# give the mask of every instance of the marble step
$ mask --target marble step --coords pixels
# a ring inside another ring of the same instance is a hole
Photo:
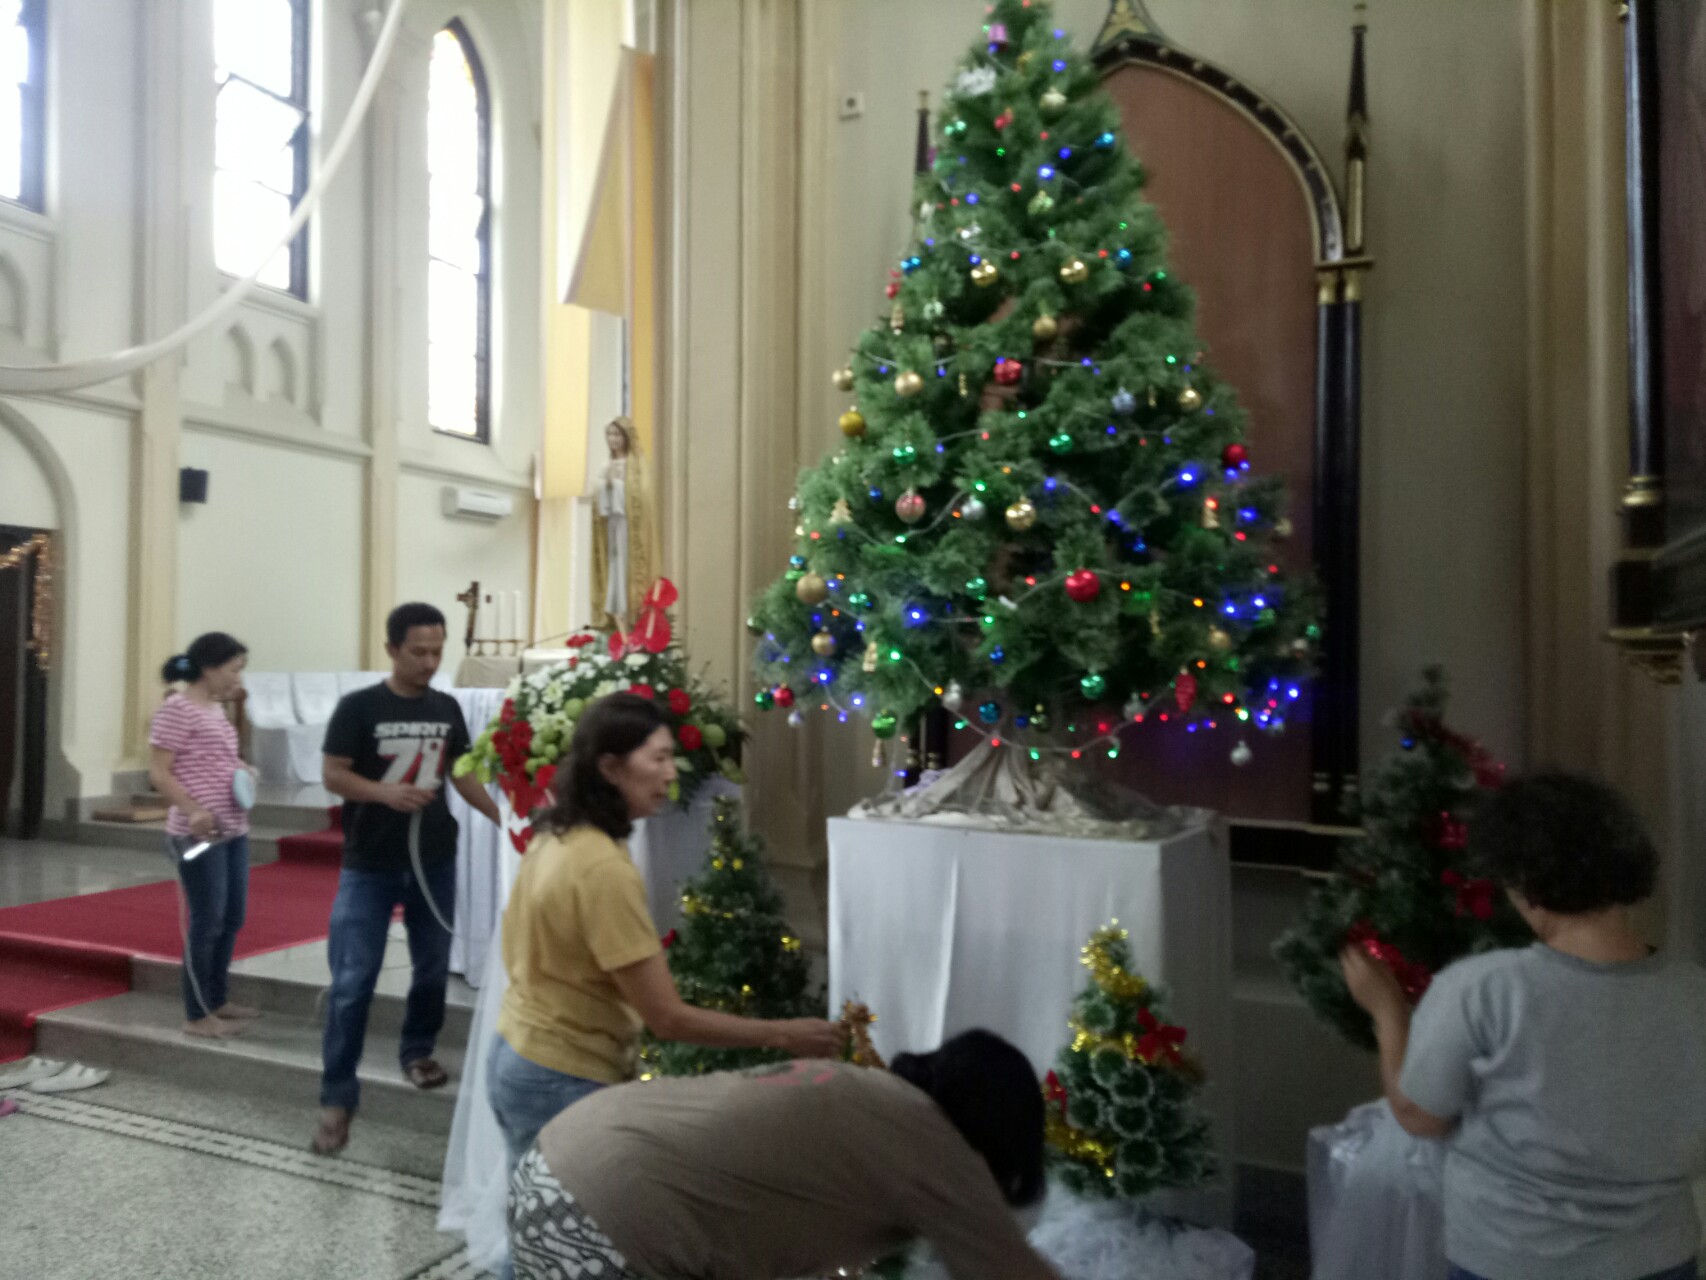
[[[321,1066],[322,1021],[314,1004],[320,988],[311,983],[232,972],[231,996],[265,1011],[241,1037],[207,1040],[183,1035],[177,965],[139,959],[132,964],[136,988],[127,994],[43,1015],[36,1025],[36,1053],[49,1057],[68,1058],[121,1072],[135,1072],[229,1095],[301,1100],[306,1135],[317,1103]],[[425,1133],[448,1134],[461,1075],[471,1008],[461,999],[452,1002],[434,1055],[452,1077],[448,1087],[423,1093],[402,1078],[395,1050],[403,1003],[401,996],[381,992],[374,997],[364,1055],[357,1072],[362,1084],[361,1112],[366,1117]]]

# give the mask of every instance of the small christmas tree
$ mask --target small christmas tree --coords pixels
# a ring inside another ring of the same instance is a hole
[[[1197,1110],[1195,1101],[1203,1080],[1202,1068],[1184,1051],[1185,1029],[1167,1024],[1161,998],[1145,980],[1131,971],[1128,933],[1115,924],[1096,932],[1083,949],[1082,963],[1091,971],[1091,981],[1076,999],[1070,1024],[1075,1034],[1045,1081],[1047,1139],[1051,1160],[1063,1184],[1081,1197],[1136,1198],[1161,1189],[1194,1187],[1216,1171],[1208,1123]]]
[[[784,922],[782,898],[763,864],[761,841],[742,830],[740,803],[727,797],[716,800],[712,821],[712,843],[701,873],[682,888],[683,925],[666,938],[669,966],[683,1000],[692,1005],[747,1017],[775,1019],[823,1015],[823,998],[811,990],[810,964],[799,939]],[[648,1073],[676,1076],[737,1069],[787,1059],[782,1051],[755,1049],[718,1049],[648,1038],[641,1052]]]
[[[789,568],[764,593],[753,614],[760,705],[869,715],[878,738],[891,738],[920,711],[940,706],[963,717],[1021,770],[1045,751],[1080,757],[1091,745],[1116,753],[1122,724],[1148,721],[1158,731],[1219,727],[1279,731],[1313,665],[1317,609],[1313,585],[1283,571],[1278,543],[1290,534],[1280,480],[1256,477],[1234,393],[1203,364],[1190,290],[1166,269],[1164,232],[1094,64],[1070,45],[1044,0],[997,0],[945,97],[938,155],[916,182],[914,239],[892,273],[885,319],[864,333],[833,383],[849,395],[842,449],[799,478],[797,539]]]
[[[1531,941],[1529,929],[1491,881],[1476,876],[1467,861],[1468,817],[1477,797],[1503,783],[1503,768],[1480,743],[1444,726],[1449,687],[1440,669],[1432,667],[1396,719],[1402,748],[1378,771],[1362,795],[1361,814],[1366,834],[1345,848],[1334,876],[1311,895],[1301,921],[1277,941],[1274,952],[1312,1009],[1351,1043],[1374,1050],[1373,1023],[1346,990],[1338,957],[1346,942],[1358,944],[1392,968],[1412,1003],[1419,999],[1435,972],[1463,955]]]

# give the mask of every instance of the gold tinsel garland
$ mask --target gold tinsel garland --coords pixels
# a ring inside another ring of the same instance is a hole
[[[31,624],[31,635],[27,648],[33,653],[38,668],[45,673],[51,665],[52,647],[51,623],[53,599],[52,540],[49,534],[37,533],[0,556],[0,571],[20,567],[33,555],[37,556]]]

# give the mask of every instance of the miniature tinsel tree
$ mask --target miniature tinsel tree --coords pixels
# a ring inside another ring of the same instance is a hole
[[[941,705],[987,737],[1032,752],[1118,751],[1119,725],[1148,720],[1184,730],[1211,721],[1252,731],[1279,730],[1313,664],[1317,610],[1313,585],[1282,572],[1276,542],[1288,535],[1281,481],[1253,475],[1243,416],[1230,389],[1202,363],[1191,291],[1166,270],[1164,232],[1094,64],[1071,46],[1044,0],[998,0],[947,93],[937,157],[917,178],[915,238],[892,275],[888,316],[864,333],[834,381],[853,401],[840,420],[844,447],[799,478],[797,538],[789,568],[764,593],[753,614],[760,705],[867,714],[878,738],[891,738],[920,712]]]
[[[1074,1034],[1045,1080],[1046,1134],[1051,1162],[1064,1186],[1080,1196],[1100,1198],[1138,1198],[1163,1189],[1192,1187],[1213,1176],[1216,1166],[1209,1125],[1196,1106],[1204,1076],[1200,1065],[1184,1051],[1185,1029],[1167,1024],[1162,998],[1142,977],[1132,971],[1127,932],[1115,923],[1095,933],[1083,949],[1082,961],[1092,978],[1075,1001],[1070,1024]]]
[[[684,1002],[697,1006],[753,1018],[778,1019],[823,1015],[824,999],[812,987],[809,959],[784,919],[782,898],[764,864],[761,841],[742,830],[740,804],[731,797],[716,800],[712,818],[712,842],[700,873],[682,887],[682,925],[665,938],[668,964]],[[641,1050],[646,1072],[661,1075],[689,1075],[741,1068],[785,1059],[787,1054],[777,1050],[714,1048],[648,1038]]]
[[[1312,893],[1300,922],[1277,940],[1274,953],[1313,1011],[1351,1043],[1372,1051],[1375,1043],[1371,1019],[1349,996],[1338,955],[1347,942],[1357,944],[1392,968],[1411,1003],[1420,999],[1434,973],[1462,955],[1531,941],[1531,932],[1491,881],[1477,875],[1468,860],[1468,825],[1477,797],[1501,785],[1505,770],[1479,742],[1447,727],[1443,721],[1449,694],[1442,670],[1429,667],[1422,684],[1395,718],[1401,746],[1364,787],[1359,809],[1365,834],[1344,848],[1333,876]]]

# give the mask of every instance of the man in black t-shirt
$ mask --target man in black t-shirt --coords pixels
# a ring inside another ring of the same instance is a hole
[[[345,695],[336,708],[324,738],[324,786],[343,799],[344,861],[329,927],[328,954],[332,976],[323,1041],[322,1113],[312,1146],[320,1154],[333,1154],[347,1145],[350,1121],[359,1101],[357,1070],[363,1051],[369,1007],[382,964],[394,909],[402,904],[414,972],[399,1040],[403,1075],[421,1089],[441,1088],[449,1078],[431,1055],[444,1018],[454,901],[457,828],[442,787],[448,777],[471,807],[501,826],[501,815],[487,790],[473,776],[454,778],[450,770],[471,740],[458,702],[430,686],[444,655],[445,618],[428,604],[405,604],[392,611],[387,622],[387,651],[393,662],[392,675],[380,684]]]

